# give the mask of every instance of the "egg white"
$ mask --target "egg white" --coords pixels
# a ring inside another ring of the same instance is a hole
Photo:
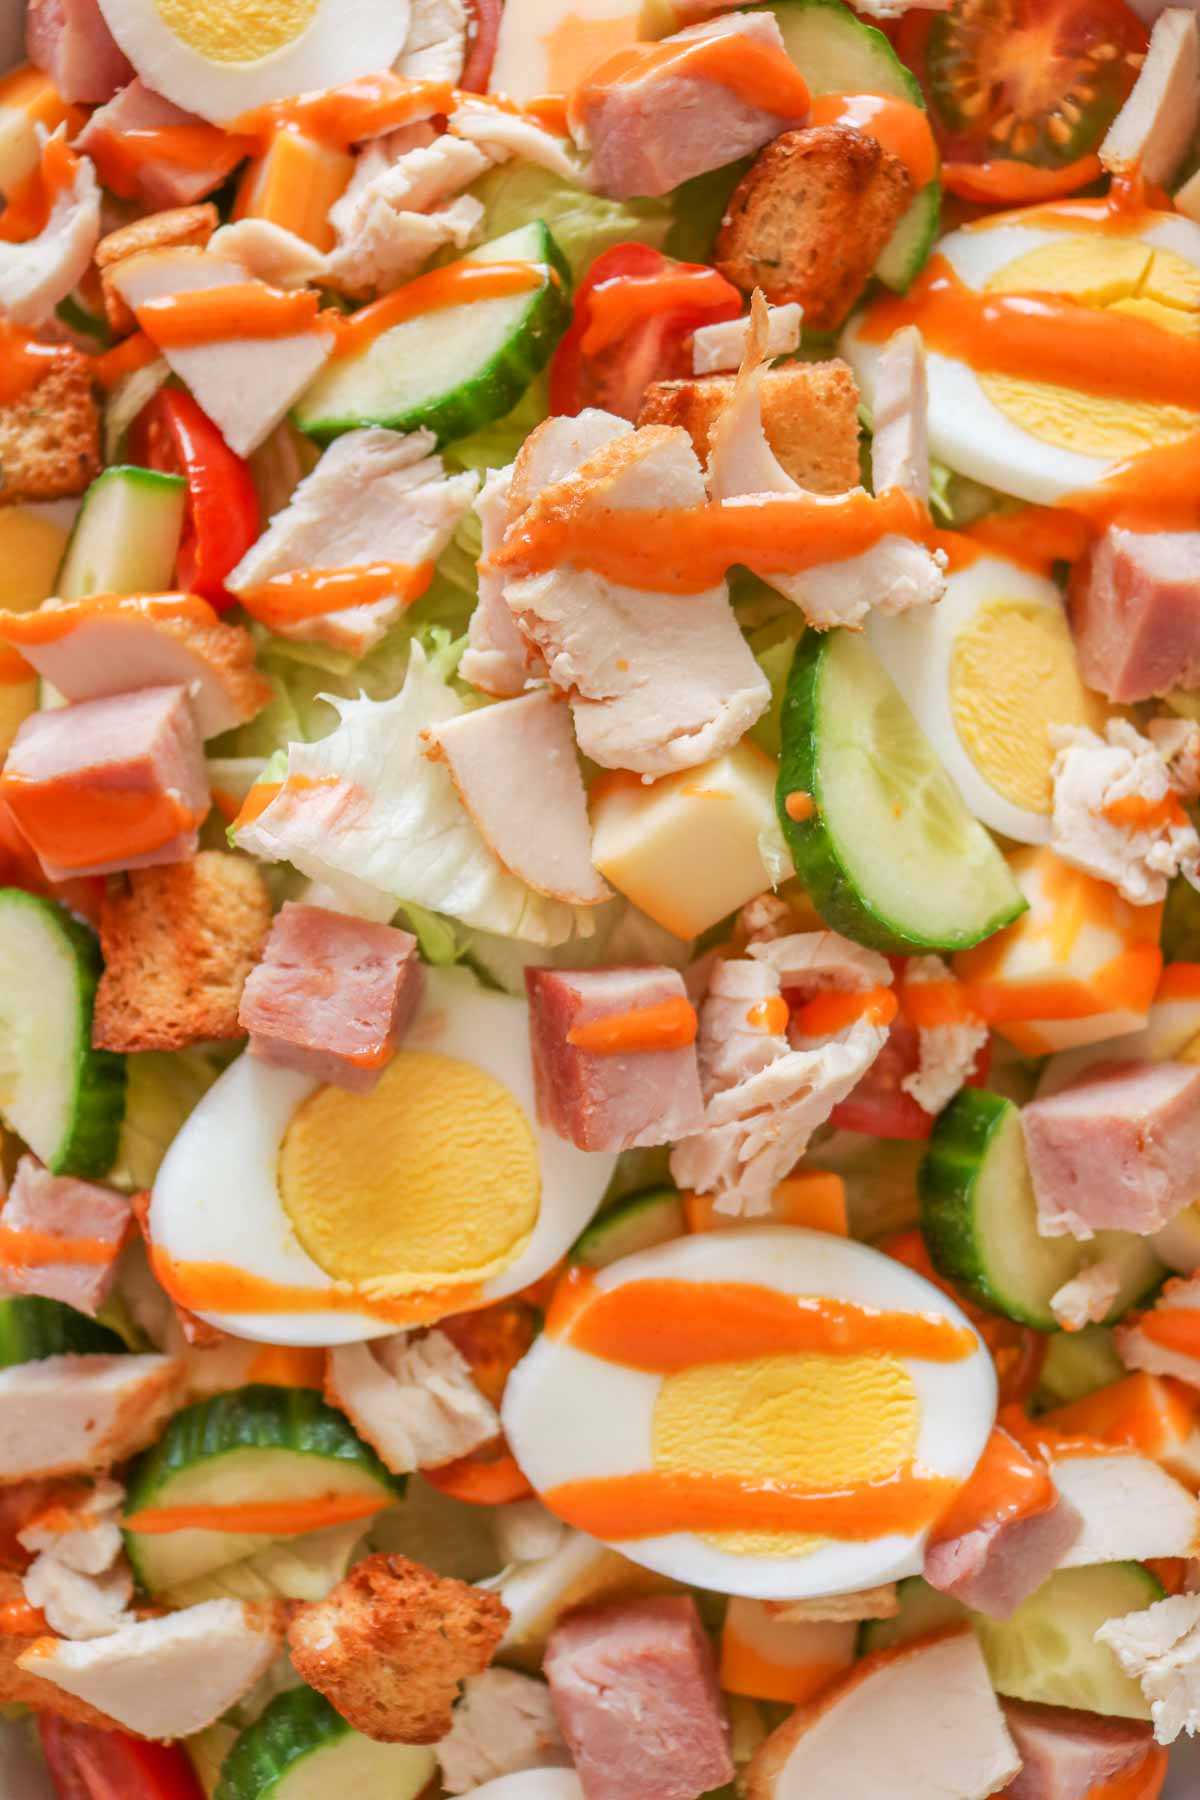
[[[329,1292],[336,1284],[300,1245],[279,1196],[278,1167],[282,1143],[296,1108],[322,1085],[309,1076],[276,1068],[246,1053],[240,1056],[205,1095],[172,1144],[155,1180],[150,1213],[151,1240],[175,1261],[216,1261],[278,1284]],[[427,969],[424,1002],[402,1048],[438,1052],[475,1065],[504,1085],[521,1105],[536,1136],[542,1191],[538,1218],[526,1248],[506,1269],[483,1283],[481,1304],[503,1298],[534,1282],[561,1258],[598,1207],[615,1165],[615,1155],[582,1151],[538,1124],[524,1001],[481,988],[468,971]],[[398,1327],[372,1314],[330,1310],[301,1313],[201,1313],[211,1324],[242,1338],[289,1345],[333,1345],[387,1335]]]
[[[563,1482],[635,1473],[653,1468],[652,1426],[661,1376],[616,1366],[544,1333],[511,1375],[501,1411],[505,1433],[521,1468],[540,1494]],[[599,1291],[650,1278],[752,1282],[781,1292],[844,1299],[883,1309],[924,1312],[966,1325],[963,1313],[938,1289],[893,1259],[854,1241],[795,1227],[754,1226],[676,1240],[611,1264],[596,1277]],[[803,1556],[777,1557],[732,1554],[687,1531],[633,1540],[609,1540],[614,1548],[638,1564],[684,1583],[753,1598],[795,1599],[862,1589],[920,1571],[927,1532],[890,1534],[868,1542],[834,1541]],[[930,1471],[963,1481],[977,1462],[992,1428],[996,1407],[996,1380],[991,1358],[981,1344],[967,1359],[947,1364],[902,1358],[917,1393],[920,1415],[916,1460]]]
[[[154,0],[100,0],[100,9],[114,38],[146,85],[184,109],[221,125],[252,109],[309,91],[335,86],[391,67],[403,48],[409,30],[410,0],[320,0],[312,20],[292,41],[270,54],[247,62],[218,61],[183,41],[166,23]]]
[[[986,555],[949,575],[942,600],[937,605],[886,618],[874,612],[866,625],[873,646],[971,811],[986,826],[1022,843],[1037,844],[1050,840],[1050,815],[1015,804],[992,786],[963,743],[954,720],[950,677],[955,641],[981,608],[998,601],[1026,602],[1062,614],[1061,594],[1053,582],[996,555]]]
[[[1094,487],[1126,459],[1094,456],[1059,448],[1029,433],[997,407],[987,395],[975,371],[961,361],[928,348],[929,444],[931,454],[954,470],[1016,498],[1039,504],[1054,504],[1065,496]],[[1067,226],[1023,224],[1017,212],[1011,224],[959,229],[934,246],[965,284],[981,292],[990,278],[1017,259],[1048,244],[1069,242],[1081,234]],[[1200,269],[1200,227],[1179,215],[1155,215],[1155,222],[1140,233],[1140,241],[1153,248],[1170,249]],[[839,348],[855,372],[868,407],[873,404],[882,344],[862,340],[862,314],[849,323]],[[1105,239],[1096,236],[1096,266],[1103,267]]]

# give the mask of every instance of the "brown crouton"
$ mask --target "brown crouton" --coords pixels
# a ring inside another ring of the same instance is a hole
[[[93,1024],[93,1045],[118,1052],[177,1049],[202,1041],[243,1036],[237,1017],[242,989],[270,925],[271,909],[267,888],[256,866],[246,858],[217,851],[202,851],[190,861],[131,871],[121,884],[112,884],[102,903],[100,933],[105,966],[96,997]]]
[[[805,489],[818,494],[839,494],[859,484],[858,423],[858,390],[853,374],[843,361],[836,359],[825,362],[792,364],[766,372],[760,389],[764,430],[773,451],[788,474]],[[734,394],[735,376],[722,374],[692,379],[654,382],[646,392],[637,423],[677,425],[688,431],[700,462],[707,465],[713,425]]]
[[[216,205],[206,203],[171,209],[151,214],[113,231],[99,241],[93,258],[100,273],[107,319],[114,332],[123,335],[135,329],[136,321],[132,311],[112,283],[110,271],[119,263],[134,254],[149,250],[183,246],[205,247],[220,221]]]
[[[761,152],[734,191],[716,243],[715,267],[747,292],[759,286],[770,303],[799,302],[804,308],[804,328],[826,331],[838,328],[865,286],[878,257],[912,198],[912,183],[905,166],[876,139],[850,126],[832,125],[789,131],[778,137]]]
[[[87,357],[69,346],[59,346],[36,385],[6,404],[0,404],[0,505],[68,497],[82,492],[100,470],[100,420]]]
[[[463,1680],[486,1670],[508,1623],[509,1613],[498,1597],[399,1556],[380,1553],[365,1558],[321,1601],[302,1603],[295,1609],[288,1630],[288,1646],[295,1669],[304,1681],[323,1694],[358,1732],[381,1742],[436,1743],[450,1730],[452,1708]]]

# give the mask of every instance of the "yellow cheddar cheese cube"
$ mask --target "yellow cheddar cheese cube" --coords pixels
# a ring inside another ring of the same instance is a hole
[[[1143,1028],[1163,969],[1160,947],[1162,905],[1133,906],[1122,899],[1114,887],[1068,865],[1045,846],[1017,849],[1007,860],[1030,908],[1012,925],[954,959],[956,974],[971,987],[979,1012],[1024,1055],[1038,1055],[1098,1042]]]
[[[67,531],[44,516],[21,506],[0,510],[0,610],[31,611],[51,595],[67,541]],[[19,653],[0,642],[0,760],[6,754],[22,721],[38,708],[39,684],[36,674]]]
[[[777,841],[781,863],[785,861],[775,810],[776,763],[754,744],[745,740],[715,760],[650,783],[624,771],[603,775],[591,788],[594,863],[611,885],[674,935],[689,941],[776,883],[781,869],[769,870],[763,856],[763,842]]]
[[[347,153],[323,145],[298,132],[287,129],[276,132],[264,154],[250,163],[239,189],[234,212],[235,220],[248,217],[266,220],[296,234],[322,252],[332,249],[336,237],[328,216],[330,208],[346,189],[353,171],[353,158]]]

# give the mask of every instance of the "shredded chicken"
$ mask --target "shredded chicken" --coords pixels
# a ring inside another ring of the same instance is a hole
[[[500,1425],[495,1410],[473,1382],[466,1360],[446,1335],[436,1329],[419,1338],[402,1332],[370,1343],[339,1346],[329,1351],[326,1380],[326,1397],[345,1412],[361,1436],[374,1446],[388,1467],[399,1474],[448,1462],[468,1454],[496,1435]]]
[[[1187,1593],[1168,1597],[1139,1612],[1106,1621],[1095,1634],[1097,1641],[1111,1647],[1125,1673],[1137,1679],[1149,1704],[1157,1742],[1170,1745],[1184,1730],[1191,1736],[1200,1728],[1200,1594]]]
[[[445,1788],[452,1794],[463,1794],[501,1776],[536,1768],[569,1766],[570,1758],[558,1728],[548,1687],[542,1682],[511,1670],[494,1668],[466,1680],[461,1700],[454,1709],[452,1727],[436,1748]]]
[[[1050,739],[1057,752],[1052,769],[1053,793],[1051,848],[1068,863],[1116,886],[1123,898],[1135,905],[1151,905],[1164,899],[1169,879],[1182,872],[1193,885],[1200,885],[1200,838],[1180,806],[1165,759],[1156,746],[1122,718],[1108,721],[1104,739],[1084,727],[1050,726]]]
[[[918,1068],[902,1078],[901,1086],[929,1114],[938,1114],[966,1082],[988,1037],[987,1025],[981,1017],[918,1027]],[[945,962],[937,955],[910,959],[905,972],[905,987],[927,983],[952,983],[955,979]]]

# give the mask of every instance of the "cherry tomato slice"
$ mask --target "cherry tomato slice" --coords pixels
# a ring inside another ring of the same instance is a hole
[[[633,421],[637,416],[646,388],[653,381],[691,375],[691,337],[698,326],[740,317],[743,302],[737,290],[714,270],[703,265],[677,262],[642,244],[624,243],[613,246],[594,262],[577,290],[573,321],[555,355],[551,369],[551,411],[569,416],[594,405]]]
[[[496,51],[504,0],[467,0],[470,19],[468,53],[458,85],[461,91],[481,93],[486,92]]]
[[[37,1716],[41,1746],[60,1800],[204,1800],[203,1789],[183,1748],[149,1742],[74,1722],[56,1714],[42,1713]]]
[[[247,463],[228,448],[220,432],[187,391],[165,387],[156,394],[134,424],[130,449],[142,465],[165,472],[185,475],[188,486],[187,515],[177,561],[176,578],[180,586],[223,610],[236,603],[223,582],[257,538],[261,528],[259,501]]]
[[[1122,0],[955,0],[946,11],[910,10],[895,33],[898,52],[920,80],[943,159],[946,185],[964,197],[991,204],[1011,204],[1062,196],[1095,179],[1101,171],[1093,154],[1131,89],[1148,43],[1147,26]]]
[[[850,1095],[836,1106],[830,1116],[832,1126],[886,1139],[922,1140],[930,1136],[936,1117],[925,1110],[902,1086],[903,1079],[917,1070],[919,1057],[918,1031],[900,1014],[893,1020],[885,1046]],[[990,1045],[984,1045],[964,1085],[982,1086],[990,1064]]]

